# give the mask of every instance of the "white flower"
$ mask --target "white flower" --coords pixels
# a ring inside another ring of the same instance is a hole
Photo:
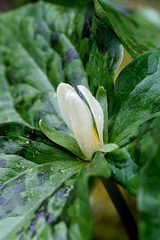
[[[72,131],[81,150],[86,158],[90,160],[94,151],[99,147],[103,145],[103,128],[104,120],[103,111],[98,101],[95,99],[87,88],[81,85],[77,86],[80,91],[83,95],[87,101],[90,108],[90,110],[83,100],[82,100],[73,87],[68,84],[60,83],[57,89],[57,96],[59,108],[63,119],[66,124]],[[95,121],[97,133],[93,126],[92,115],[93,115]]]

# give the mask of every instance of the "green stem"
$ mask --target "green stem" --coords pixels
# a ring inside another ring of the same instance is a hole
[[[113,203],[124,225],[129,236],[130,240],[137,240],[137,226],[135,221],[130,211],[122,194],[117,185],[112,181],[108,179],[102,178],[102,181]]]

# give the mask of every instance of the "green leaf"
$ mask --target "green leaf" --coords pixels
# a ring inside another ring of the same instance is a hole
[[[39,125],[42,132],[51,140],[61,146],[65,148],[77,156],[82,159],[86,159],[81,151],[77,142],[74,138],[70,136],[65,133],[59,131],[51,128],[49,127],[40,120]]]
[[[103,137],[103,141],[106,145],[108,142],[108,102],[105,89],[101,86],[98,90],[96,96],[97,101],[99,102],[102,108],[104,116],[104,122]]]
[[[148,149],[152,148],[153,150],[156,146],[155,142],[151,133],[156,127],[160,120],[160,116],[156,118],[150,119],[149,121],[145,122],[139,126],[137,134],[130,143],[119,149],[115,152],[109,153],[106,156],[107,161],[108,161],[110,166],[109,166],[112,172],[112,178],[117,182],[124,186],[132,195],[137,195],[138,189],[140,184],[141,170],[145,165],[148,161],[148,156],[149,154]],[[159,142],[157,139],[157,143]]]
[[[160,115],[160,110],[159,106],[160,100],[160,80],[159,82],[160,74],[159,64],[160,56],[160,52],[147,52],[140,55],[131,62],[121,73],[117,79],[115,84],[114,95],[114,101],[111,105],[109,115],[109,142],[113,143],[113,142],[120,146],[123,146],[131,142],[138,137],[140,133],[144,123]]]
[[[78,159],[74,154],[83,158],[73,138],[67,148],[75,154],[56,144],[62,141],[62,135],[71,140],[72,134],[61,118],[58,107],[56,95],[56,88],[60,82],[66,82],[75,87],[79,84],[84,85],[96,93],[100,85],[113,86],[114,73],[120,64],[122,55],[122,46],[115,33],[101,22],[94,18],[94,9],[92,4],[87,8],[70,8],[41,2],[30,4],[10,12],[1,14],[0,19],[0,121],[0,165],[0,213],[1,217],[0,224],[1,239],[47,239],[67,239],[69,235],[78,234],[75,229],[74,212],[70,216],[74,227],[69,226],[67,219],[61,217],[64,207],[78,174],[85,167],[87,163]],[[56,143],[51,141],[38,129],[40,118],[49,127],[54,129],[54,133],[61,133],[61,139],[56,134]],[[98,160],[96,167],[91,168],[95,175],[110,176],[107,160]],[[81,201],[81,206],[88,209],[80,195],[81,188],[78,193],[77,201]],[[96,59],[101,60],[93,71],[92,66]],[[86,172],[85,182],[86,190],[89,191],[87,183],[89,176]],[[88,222],[92,223],[92,214],[88,214]],[[88,226],[88,237],[91,233],[92,225]],[[82,218],[78,225],[84,226]],[[100,71],[102,64],[105,72]],[[106,82],[111,78],[110,85]],[[110,51],[113,46],[114,52]],[[86,199],[90,198],[86,194]]]
[[[57,129],[61,128],[65,131],[67,131],[60,117],[54,88],[62,81],[68,79],[69,83],[88,85],[83,66],[77,51],[68,37],[73,34],[75,28],[73,25],[75,18],[79,15],[81,11],[74,9],[70,9],[67,13],[65,8],[48,4],[38,3],[35,5],[29,5],[10,13],[2,14],[0,17],[0,29],[1,33],[0,40],[0,50],[1,56],[0,65],[2,69],[1,78],[2,90],[1,99],[5,104],[2,105],[3,113],[0,118],[0,122],[7,121],[17,121],[26,122],[32,126],[38,127],[38,123],[40,119],[43,119],[48,125]],[[42,12],[45,12],[47,18],[42,18]],[[84,18],[86,12],[82,12],[82,17]],[[52,23],[54,23],[55,29],[52,29]],[[9,22],[10,28],[7,27]]]
[[[69,226],[69,237],[71,240],[78,239],[76,240],[81,240],[82,239],[87,240],[91,239],[93,226],[92,213],[90,204],[89,199],[89,193],[88,182],[90,178],[91,177],[95,176],[99,176],[107,178],[109,178],[111,174],[108,164],[102,153],[98,152],[99,153],[96,153],[93,159],[81,172],[78,177],[76,181],[73,189],[66,203],[66,205],[63,212],[63,216]]]
[[[84,38],[81,42],[80,49],[80,55],[85,66],[86,71],[88,76],[90,89],[93,94],[96,95],[97,91],[100,86],[103,86],[107,92],[109,99],[113,89],[114,81],[114,75],[121,63],[123,58],[123,47],[118,38],[112,30],[112,29],[107,26],[102,22],[95,17],[92,19],[91,32],[89,35],[89,39],[84,33]]]
[[[159,67],[160,52],[147,52],[140,55],[131,62],[121,73],[117,79],[115,85],[113,97],[114,101],[110,102],[109,115],[109,143],[114,143],[121,147],[114,153],[109,153],[106,157],[110,164],[110,168],[112,171],[112,178],[127,188],[132,194],[136,195],[139,186],[140,170],[145,162],[145,157],[142,159],[141,155],[143,149],[143,156],[147,156],[146,155],[146,141],[142,140],[144,135],[148,133],[154,126],[154,119],[158,116],[160,116],[159,104],[160,100],[159,83],[160,72]],[[147,145],[152,144],[150,140]],[[117,161],[119,158],[121,162]]]
[[[159,190],[160,183],[160,179],[159,175],[160,171],[160,133],[160,126],[159,121],[157,125],[151,132],[151,133],[150,137],[152,141],[152,144],[148,145],[145,149],[146,150],[146,154],[147,162],[142,170],[141,174],[139,191],[138,194],[138,206],[140,211],[139,234],[139,238],[140,240],[144,239],[148,240],[147,239],[151,240],[158,239],[160,234],[160,210],[159,212],[160,206],[160,188]],[[149,136],[145,136],[145,137],[147,141]]]
[[[32,163],[33,162],[39,164],[47,163],[61,160],[62,157],[63,159],[64,160],[71,159],[71,160],[75,159],[75,156],[74,156],[66,150],[62,150],[59,146],[55,144],[45,137],[43,133],[39,130],[32,128],[29,127],[25,125],[16,123],[5,123],[0,125],[0,137],[1,141],[0,144],[0,149],[2,153],[7,154],[13,154],[18,155],[22,157],[24,157]]]
[[[30,226],[20,233],[20,239],[29,238],[39,239],[41,237],[49,239],[59,239],[61,236],[61,239],[67,239],[67,228],[66,223],[62,220],[60,218],[63,208],[66,202],[68,196],[72,188],[73,188],[74,178],[70,179],[65,182],[51,197],[52,198],[47,198],[40,206],[36,211],[33,219]],[[52,223],[52,228],[51,226]]]
[[[1,55],[0,58],[0,93],[0,102],[3,104],[0,104],[0,123],[3,122],[13,121],[17,121],[24,122],[24,121],[21,117],[16,111],[14,108],[12,97],[9,91],[9,88],[5,74],[6,69],[2,62]]]
[[[114,72],[120,64],[122,46],[115,34],[101,23],[97,23],[93,18],[94,10],[92,5],[88,9],[68,8],[47,3],[38,2],[40,3],[27,5],[23,8],[17,9],[12,12],[6,13],[0,15],[0,29],[1,33],[0,40],[0,60],[1,92],[0,97],[3,104],[1,108],[0,122],[9,121],[17,121],[29,124],[38,128],[38,123],[41,118],[50,127],[69,132],[63,122],[59,113],[55,91],[58,84],[63,81],[67,82],[75,88],[79,83],[86,86],[90,85],[92,92],[96,92],[97,87],[105,83],[107,87],[107,79],[113,79]],[[92,67],[96,59],[101,59],[96,68]],[[105,73],[99,69],[104,65]],[[115,51],[111,52],[111,45],[114,46]],[[94,72],[89,71],[94,69]],[[95,81],[95,86],[92,85]],[[88,85],[88,78],[90,82]]]
[[[63,151],[43,135],[40,130],[36,130],[22,124],[12,123],[0,124],[0,173],[1,187],[0,194],[1,192],[0,202],[1,200],[0,211],[1,218],[0,225],[1,239],[14,238],[18,232],[24,228],[24,229],[30,225],[32,219],[34,218],[36,209],[40,207],[40,204],[55,193],[61,185],[67,181],[70,178],[79,172],[86,164],[84,161],[79,161],[75,160],[75,157],[65,150]],[[54,213],[58,218],[59,212],[56,212],[56,208],[54,208]],[[55,195],[50,201],[54,204]],[[66,197],[64,193],[62,197]]]
[[[1,183],[0,198],[0,230],[2,239],[57,239],[90,240],[93,228],[93,222],[91,208],[89,201],[89,189],[88,182],[91,176],[100,176],[111,178],[128,189],[131,193],[136,195],[139,184],[140,169],[144,163],[138,156],[138,143],[142,144],[145,149],[143,136],[153,127],[152,122],[155,117],[159,115],[159,52],[148,52],[141,55],[123,70],[114,85],[114,74],[122,61],[123,53],[123,47],[118,37],[124,42],[120,34],[115,34],[113,26],[109,16],[104,23],[102,18],[94,17],[94,8],[92,4],[85,8],[69,8],[42,2],[38,2],[0,15],[0,124],[0,179]],[[97,152],[90,163],[77,159],[74,154],[81,156],[75,141],[71,138],[72,134],[61,118],[57,104],[56,89],[60,82],[67,82],[76,88],[77,84],[85,85],[95,95],[101,84],[104,88],[100,88],[97,95],[105,115],[104,139],[108,144],[108,123],[107,116],[109,116],[109,144],[117,144],[121,147],[116,151],[107,153],[104,157],[102,153]],[[135,56],[140,53],[139,46],[140,40],[136,46],[125,41],[131,54],[135,48]],[[49,140],[38,128],[40,118],[46,125],[41,123],[44,132],[52,138],[54,133],[54,142]],[[107,106],[106,90],[109,105],[109,115]],[[72,145],[64,140],[66,135]],[[126,16],[121,15],[126,21]],[[50,132],[50,128],[55,129]]]
[[[124,148],[121,148],[114,152],[109,153],[105,155],[105,157],[107,160],[109,164],[109,167],[112,173],[112,179],[113,179],[120,184],[126,188],[132,195],[136,196],[139,187],[140,167],[135,161],[134,156],[131,155],[127,148],[128,147]]]
[[[95,152],[99,152],[108,153],[114,151],[115,151],[120,147],[118,145],[110,143],[111,144],[106,144],[102,146],[95,150]]]
[[[152,15],[147,13],[147,17],[144,17],[144,14],[142,14],[142,9],[141,11],[137,10],[132,11],[124,7],[120,8],[119,5],[108,4],[105,0],[95,0],[95,7],[96,13],[101,20],[108,25],[112,27],[117,34],[121,40],[123,44],[132,57],[135,57],[140,54],[147,51],[152,50],[160,50],[159,33],[160,29],[160,25],[157,19],[155,22],[155,17],[152,18],[151,16],[157,16],[157,11],[152,9]]]

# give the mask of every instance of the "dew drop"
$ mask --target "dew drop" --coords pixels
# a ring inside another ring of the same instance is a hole
[[[66,172],[64,170],[60,168],[59,170],[62,174]]]

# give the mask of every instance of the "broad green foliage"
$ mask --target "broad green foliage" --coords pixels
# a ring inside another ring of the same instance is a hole
[[[90,87],[91,90],[94,95],[97,91],[99,86],[104,86],[107,91],[107,94],[110,99],[110,92],[112,91],[114,74],[121,63],[122,61],[123,53],[123,49],[122,45],[119,44],[119,39],[116,37],[114,32],[102,22],[95,17],[93,19],[92,25],[92,29],[93,35],[90,36],[88,41],[87,42],[86,37],[82,42],[80,51],[83,62],[86,61],[86,49],[87,47],[89,52],[90,50],[89,56],[88,63],[86,63],[86,69],[89,81]]]
[[[42,238],[47,239],[67,239],[68,234],[72,235],[75,234],[79,235],[79,231],[71,227],[68,229],[65,218],[60,217],[71,189],[73,187],[76,176],[87,163],[83,161],[78,160],[76,156],[47,139],[38,128],[40,119],[50,127],[61,131],[63,135],[68,134],[72,137],[72,134],[62,121],[57,104],[56,93],[55,95],[56,88],[61,81],[67,82],[76,87],[77,84],[82,84],[88,87],[88,79],[92,82],[96,78],[95,87],[92,84],[92,91],[95,93],[99,86],[106,82],[109,75],[113,81],[113,75],[121,61],[122,46],[114,33],[112,33],[112,39],[108,38],[108,45],[104,46],[104,41],[102,44],[103,51],[98,52],[97,39],[98,33],[95,31],[102,28],[95,24],[93,29],[92,24],[94,17],[94,10],[92,5],[87,9],[79,9],[68,8],[40,2],[34,5],[29,5],[0,16],[0,121],[0,170],[1,190],[0,204],[1,208],[0,235],[0,239],[25,239],[31,238],[38,239]],[[102,72],[100,70],[101,65],[89,76],[89,70],[97,57],[102,58],[101,62],[106,68],[106,77],[104,74],[101,83],[98,79]],[[80,195],[74,201],[79,201],[81,205],[88,209],[88,222],[92,218],[89,200],[83,201],[84,194]],[[87,190],[88,178],[84,177],[78,179],[78,186],[82,187],[76,191],[84,192],[83,187],[83,181],[85,181],[85,187]],[[109,42],[115,39],[115,53],[110,52]],[[92,231],[92,225],[88,226],[88,235],[82,239],[88,239]],[[101,175],[100,170],[96,166],[94,175]],[[103,159],[102,172],[104,172],[107,162]],[[108,29],[102,27],[103,31],[107,38]],[[102,175],[111,176],[107,166],[107,172]],[[77,223],[77,227],[81,229],[81,219]],[[108,58],[113,62],[111,67],[108,62]],[[70,217],[74,223],[74,217],[71,213]],[[85,199],[89,199],[89,195],[85,195]],[[97,48],[95,53],[92,48]],[[71,208],[70,205],[64,211]],[[80,215],[76,217],[80,219]]]
[[[136,194],[139,181],[139,174],[141,162],[135,148],[138,146],[140,139],[145,134],[152,128],[152,122],[156,116],[160,116],[160,110],[159,106],[160,98],[160,88],[159,84],[160,72],[159,66],[160,52],[148,52],[143,54],[142,54],[129,64],[121,73],[116,81],[113,94],[112,92],[113,101],[109,104],[109,143],[115,143],[122,148],[115,153],[110,153],[107,160],[112,163],[111,169],[113,170],[113,175],[116,180],[127,188],[132,194]],[[122,161],[115,161],[119,159]]]
[[[109,116],[111,119],[109,129],[110,129],[109,140],[110,142],[114,142],[121,146],[125,145],[131,141],[139,135],[138,131],[138,127],[144,122],[148,121],[148,120],[160,115],[160,110],[159,106],[160,100],[160,69],[159,65],[160,59],[160,52],[148,52],[143,54],[142,54],[129,64],[121,73],[116,81],[114,91],[113,101]]]
[[[148,152],[145,148],[146,152],[146,157],[148,161],[142,171],[141,178],[140,188],[139,190],[138,201],[140,212],[140,219],[141,221],[139,227],[139,233],[140,239],[146,239],[151,240],[158,239],[160,234],[160,220],[159,222],[160,215],[159,211],[160,207],[160,197],[159,193],[160,179],[159,175],[160,171],[160,163],[159,159],[160,153],[160,124],[158,123],[156,127],[152,130],[151,134],[147,136],[143,139],[147,143],[149,140],[152,144],[148,145]]]
[[[64,202],[68,195],[72,185],[66,183],[67,180],[79,172],[82,167],[86,164],[81,161],[77,161],[74,156],[60,149],[53,143],[44,137],[40,130],[34,130],[22,124],[12,123],[8,123],[6,124],[1,124],[0,129],[1,136],[0,139],[0,166],[1,198],[0,196],[1,209],[0,213],[1,217],[0,225],[1,239],[15,238],[16,233],[22,228],[23,230],[30,225],[29,234],[34,235],[35,227],[34,218],[36,218],[36,211],[45,200],[50,208],[51,209],[46,210],[46,218],[48,216],[52,217],[51,221],[56,219],[60,213],[62,207],[63,209]],[[55,191],[63,184],[65,190],[59,189],[56,194]],[[52,207],[52,204],[58,204],[59,201],[59,209]],[[64,191],[64,193],[59,197],[60,191]],[[48,198],[53,195],[52,199]]]
[[[112,179],[122,185],[133,195],[138,195],[140,214],[140,239],[144,240],[147,235],[147,224],[150,220],[149,236],[151,240],[158,232],[158,226],[159,211],[154,216],[149,207],[154,201],[154,212],[159,203],[157,196],[159,189],[154,183],[159,181],[158,172],[159,149],[155,138],[156,134],[155,127],[159,121],[160,111],[160,71],[159,67],[160,57],[160,51],[145,51],[147,50],[159,50],[159,42],[156,37],[158,33],[159,25],[154,22],[155,32],[151,26],[149,20],[144,24],[139,13],[133,13],[116,10],[105,2],[95,0],[95,5],[91,3],[84,7],[67,7],[41,2],[27,5],[19,9],[0,15],[0,220],[0,239],[5,240],[39,239],[87,240],[91,239],[93,227],[92,213],[89,198],[90,189],[88,183],[90,178],[99,176]],[[104,144],[99,150],[106,153],[95,152],[91,162],[83,161],[84,158],[72,133],[63,122],[57,105],[56,88],[60,82],[66,82],[70,84],[77,90],[77,84],[86,85],[101,104],[104,114]],[[114,85],[114,74],[122,62],[123,54],[123,47],[120,40],[135,59],[121,72]],[[146,157],[148,146],[155,146],[153,154]],[[151,181],[152,170],[156,174]],[[144,36],[140,35],[141,30],[144,29]],[[150,34],[155,41],[151,42]],[[86,1],[82,1],[82,5],[86,5]]]
[[[159,34],[160,28],[159,19],[159,15],[157,11],[152,9],[148,9],[142,8],[136,11],[130,10],[125,7],[117,7],[113,4],[108,4],[106,0],[95,0],[95,5],[96,13],[101,20],[108,25],[109,24],[114,30],[117,34],[121,40],[123,44],[128,51],[132,57],[135,57],[141,53],[151,50],[160,50],[160,39]]]
[[[69,239],[73,240],[76,239],[80,240],[83,239],[87,239],[87,240],[91,239],[93,224],[91,208],[90,206],[89,199],[88,181],[90,177],[97,176],[108,178],[110,177],[111,173],[107,163],[102,153],[98,152],[100,153],[96,153],[91,163],[89,164],[82,170],[77,179],[73,190],[67,201],[67,203],[64,209],[63,214],[64,219],[65,219],[69,226]]]

